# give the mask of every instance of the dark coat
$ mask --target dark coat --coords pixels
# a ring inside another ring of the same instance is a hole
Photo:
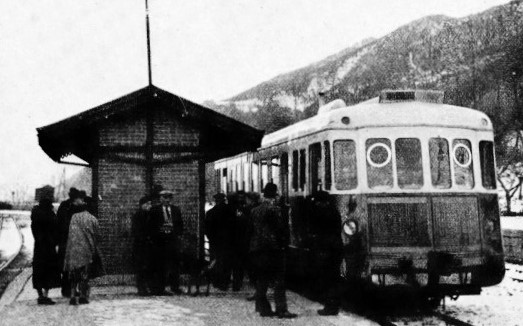
[[[72,216],[76,212],[71,199],[67,199],[60,204],[57,213],[57,222],[59,249],[59,253],[60,265],[63,265],[67,241],[69,232],[69,228]]]
[[[52,207],[41,207],[38,205],[33,208],[31,215],[31,229],[33,234],[34,240],[33,271],[33,287],[36,289],[58,287],[60,276],[60,266],[57,252],[55,247],[58,245],[58,234],[57,219]]]
[[[216,205],[207,212],[205,222],[205,232],[209,240],[211,252],[213,252],[230,249],[232,247],[233,235],[233,230],[234,212],[228,204],[222,203]]]
[[[309,214],[309,233],[312,237],[311,241],[311,245],[320,250],[332,250],[341,251],[343,247],[342,238],[341,239],[342,225],[341,217],[335,206],[326,202],[314,202],[311,206]]]
[[[265,201],[251,211],[250,227],[249,225],[250,245],[249,250],[252,252],[272,250],[281,250],[286,248],[289,243],[289,228],[288,221],[282,216],[281,208],[268,201]]]
[[[164,222],[164,214],[162,205],[158,205],[152,207],[149,213],[149,221],[147,229],[147,234],[152,240],[157,239],[161,236],[161,229]],[[183,233],[184,229],[182,217],[179,207],[170,204],[171,213],[171,217],[173,226],[172,234],[173,240],[178,240]]]
[[[132,217],[131,233],[133,238],[133,261],[136,267],[142,267],[146,264],[150,246],[148,232],[147,234],[147,229],[149,221],[149,212],[139,209]]]

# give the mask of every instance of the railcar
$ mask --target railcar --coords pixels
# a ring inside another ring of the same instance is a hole
[[[265,184],[271,181],[278,185],[282,196],[289,207],[289,221],[291,233],[288,270],[295,277],[307,277],[312,270],[308,241],[307,208],[316,191],[323,190],[330,193],[343,219],[343,241],[346,248],[355,248],[350,242],[361,241],[360,253],[347,252],[341,271],[381,287],[402,284],[428,289],[431,297],[440,298],[446,295],[479,294],[482,287],[498,284],[503,279],[505,270],[496,186],[493,127],[488,115],[473,109],[443,104],[444,93],[436,91],[382,91],[379,97],[353,106],[346,106],[342,100],[336,100],[320,107],[317,115],[265,136],[259,150],[214,162],[218,191],[234,192],[239,190],[261,192]]]

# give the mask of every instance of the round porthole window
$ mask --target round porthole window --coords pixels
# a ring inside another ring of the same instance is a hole
[[[465,168],[469,167],[472,161],[472,157],[470,149],[466,146],[462,144],[458,144],[454,147],[453,152],[454,162],[459,166]]]
[[[367,161],[371,166],[379,168],[383,167],[388,164],[391,160],[391,149],[386,144],[382,143],[375,143],[368,148],[367,153]]]

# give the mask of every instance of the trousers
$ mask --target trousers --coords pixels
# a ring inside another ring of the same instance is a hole
[[[267,298],[267,293],[270,283],[274,283],[274,296],[276,313],[286,312],[288,310],[287,306],[285,282],[285,254],[284,250],[269,250],[265,251],[260,251],[252,253],[253,264],[256,272],[256,282],[255,305],[256,309],[260,314],[272,312],[271,306]]]

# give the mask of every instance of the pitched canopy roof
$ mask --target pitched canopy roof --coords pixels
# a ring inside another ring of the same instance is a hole
[[[73,154],[90,164],[96,154],[98,139],[95,134],[102,124],[136,114],[143,114],[145,110],[161,107],[171,111],[198,128],[210,133],[210,143],[208,147],[218,150],[223,153],[221,157],[216,157],[216,153],[207,160],[213,160],[247,151],[255,150],[260,146],[263,132],[212,110],[151,85],[112,101],[49,125],[37,128],[39,144],[46,154],[52,159],[57,162],[67,155]]]

